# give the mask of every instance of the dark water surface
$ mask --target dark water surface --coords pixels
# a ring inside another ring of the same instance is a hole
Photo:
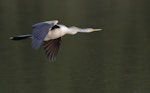
[[[0,38],[1,42],[0,51],[0,92],[3,93],[150,93],[150,23],[150,8],[148,0],[0,0],[0,32],[1,30]],[[44,55],[44,52],[42,48],[36,51],[31,48],[31,40],[17,41],[13,41],[9,40],[9,36],[14,36],[22,34],[31,33],[32,31],[31,25],[38,22],[49,20],[54,20],[52,19],[57,19],[63,24],[70,26],[74,25],[81,27],[87,27],[102,28],[104,31],[87,34],[80,33],[76,35],[72,36],[67,36],[63,37],[63,40],[56,62],[52,63],[47,61]]]

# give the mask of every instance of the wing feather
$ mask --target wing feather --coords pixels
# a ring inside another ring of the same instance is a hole
[[[61,37],[59,38],[47,41],[44,41],[44,47],[45,53],[48,59],[52,61],[54,61],[58,53],[59,48],[61,43]]]
[[[38,23],[34,25],[33,26],[32,40],[32,46],[34,49],[38,49],[41,45],[44,40],[44,39],[48,33],[49,31],[50,30],[51,30],[53,26],[57,24],[58,21],[54,20],[56,21],[49,21]]]

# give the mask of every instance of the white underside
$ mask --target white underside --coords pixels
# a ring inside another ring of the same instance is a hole
[[[63,36],[67,34],[69,34],[73,35],[77,33],[79,31],[77,29],[73,27],[74,28],[67,28],[66,26],[62,25],[57,25],[61,27],[59,28],[57,28],[53,30],[50,30],[46,36],[44,40],[45,41],[51,40],[52,39],[56,39]]]
[[[56,39],[65,35],[66,33],[63,32],[57,29],[49,31],[44,40],[45,41],[51,40],[52,39]]]
[[[52,39],[56,39],[63,36],[67,34],[73,34],[69,32],[72,32],[70,29],[63,25],[57,25],[61,27],[59,28],[55,28],[57,29],[51,30],[49,31],[44,40],[45,41],[47,41]]]

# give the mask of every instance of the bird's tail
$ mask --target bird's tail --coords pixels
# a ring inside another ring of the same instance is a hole
[[[23,35],[12,37],[9,38],[12,40],[21,40],[29,38],[33,37],[32,36],[31,34],[26,34],[28,35]]]

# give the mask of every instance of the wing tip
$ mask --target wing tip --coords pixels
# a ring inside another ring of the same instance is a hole
[[[57,38],[57,39],[46,41],[44,43],[44,48],[45,54],[48,60],[54,62],[55,61],[58,54],[58,53],[60,46],[61,42],[61,38]]]

